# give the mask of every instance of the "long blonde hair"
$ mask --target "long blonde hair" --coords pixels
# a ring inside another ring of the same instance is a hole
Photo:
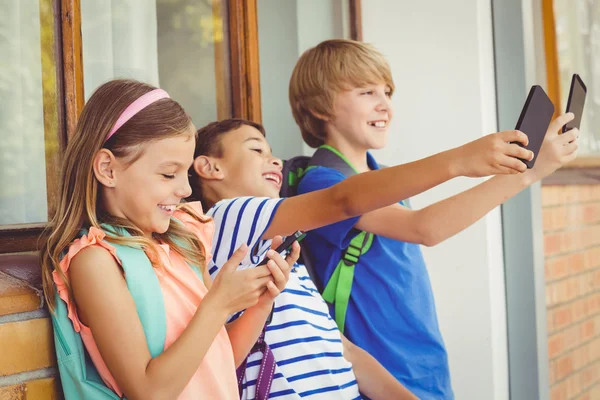
[[[107,148],[118,158],[124,158],[129,165],[134,162],[143,154],[144,148],[143,144],[181,135],[195,135],[195,129],[190,118],[177,102],[168,98],[159,100],[149,105],[126,122],[107,142],[103,141],[125,108],[141,96],[155,88],[147,84],[131,80],[113,80],[102,85],[95,91],[83,109],[74,134],[70,139],[63,159],[59,187],[59,193],[55,214],[41,238],[40,257],[42,272],[44,295],[51,312],[55,307],[55,289],[52,274],[55,269],[72,296],[72,289],[68,278],[60,265],[60,260],[72,242],[79,236],[81,229],[98,228],[104,223],[126,230],[132,236],[106,236],[106,241],[140,248],[152,255],[151,259],[158,259],[156,247],[151,240],[143,236],[140,230],[127,220],[109,215],[104,211],[98,195],[99,185],[93,171],[93,161],[100,148]],[[205,249],[197,237],[178,222],[172,219],[168,230],[163,234],[154,234],[154,239],[167,244],[190,264],[205,270]],[[184,206],[185,211],[202,222],[206,221]]]

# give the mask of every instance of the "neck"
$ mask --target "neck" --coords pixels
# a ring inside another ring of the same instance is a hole
[[[367,160],[367,149],[358,149],[358,148],[342,138],[338,138],[332,137],[331,140],[326,141],[325,144],[330,146],[334,148],[344,155],[352,165],[358,172],[365,172],[370,171]]]

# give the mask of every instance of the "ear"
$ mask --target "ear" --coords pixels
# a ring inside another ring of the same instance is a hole
[[[194,171],[196,172],[201,179],[208,180],[223,180],[225,176],[222,168],[219,164],[217,160],[212,157],[202,155],[195,158],[193,164]]]
[[[93,163],[93,168],[94,174],[97,180],[103,185],[107,187],[116,187],[116,173],[115,168],[117,161],[113,153],[107,149],[103,148],[95,155]]]
[[[330,117],[320,113],[313,110],[311,110],[309,111],[312,116],[324,122],[328,122],[330,121]]]

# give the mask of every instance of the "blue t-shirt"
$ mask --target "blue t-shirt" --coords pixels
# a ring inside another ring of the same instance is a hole
[[[432,290],[427,270],[419,246],[381,236],[376,235],[370,249],[360,260],[355,269],[353,285],[347,312],[344,333],[351,341],[369,352],[401,382],[421,399],[453,399],[447,354],[439,329]],[[359,216],[308,232],[305,242],[314,258],[316,272],[321,282],[328,283],[342,255],[342,251],[359,231],[354,228]],[[344,180],[345,176],[334,169],[319,167],[310,170],[302,179],[299,186],[299,194],[327,188]],[[380,168],[369,153],[368,162],[371,169]]]

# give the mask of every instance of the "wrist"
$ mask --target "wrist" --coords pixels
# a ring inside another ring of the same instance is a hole
[[[203,308],[207,310],[210,310],[214,317],[220,320],[226,321],[229,316],[235,313],[226,307],[226,302],[222,301],[217,291],[209,290],[205,297],[203,298],[199,308]]]
[[[442,153],[445,158],[443,161],[442,165],[445,165],[448,173],[451,179],[464,175],[463,167],[462,162],[463,162],[463,158],[460,151],[460,148],[455,148]]]

